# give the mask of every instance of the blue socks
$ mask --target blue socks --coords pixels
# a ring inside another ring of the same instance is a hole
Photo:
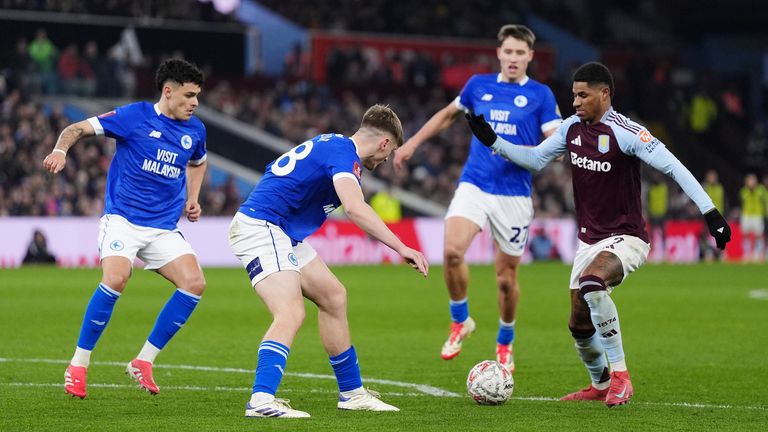
[[[508,345],[514,341],[515,335],[515,321],[508,323],[500,319],[499,324],[499,329],[497,339],[497,343],[503,345]]]
[[[120,295],[120,293],[103,284],[99,284],[88,305],[85,313],[77,346],[82,349],[90,351],[94,348],[110,319],[116,302]]]
[[[454,322],[461,323],[465,321],[469,317],[468,306],[468,300],[466,296],[463,300],[456,301],[452,300],[449,301],[450,305],[450,310],[452,319]]]
[[[333,369],[335,374],[340,392],[344,392],[357,389],[363,386],[356,352],[353,345],[349,349],[336,356],[329,357],[329,362]]]
[[[160,313],[155,324],[148,338],[149,343],[162,350],[167,343],[178,331],[186,322],[198,303],[201,297],[184,291],[180,289],[177,289],[166,304]]]
[[[265,340],[260,345],[258,353],[258,360],[252,393],[260,392],[275,395],[278,387],[282,379],[290,349],[286,346],[274,341]]]

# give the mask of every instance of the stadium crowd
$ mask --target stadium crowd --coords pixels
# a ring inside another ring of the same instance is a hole
[[[101,212],[104,177],[112,150],[107,139],[91,139],[75,147],[66,173],[54,181],[44,176],[38,162],[51,146],[66,120],[60,107],[38,102],[40,94],[56,94],[107,97],[133,97],[137,92],[137,70],[154,67],[151,53],[140,63],[131,60],[129,53],[119,46],[101,48],[94,40],[81,46],[49,40],[44,28],[17,40],[14,50],[3,53],[6,66],[0,77],[0,160],[1,164],[0,215],[96,215]],[[435,59],[410,52],[391,52],[378,57],[364,47],[332,51],[325,66],[328,84],[311,80],[300,48],[286,59],[286,75],[275,78],[260,77],[256,85],[213,78],[203,93],[203,104],[292,142],[300,142],[324,130],[353,131],[365,108],[376,101],[390,104],[403,120],[406,137],[411,136],[422,123],[456,96],[459,89],[447,85],[446,71],[452,66],[450,58]],[[720,75],[697,75],[666,54],[649,52],[622,59],[623,67],[616,69],[617,104],[635,120],[644,124],[677,154],[700,152],[711,155],[708,160],[726,160],[734,172],[756,172],[768,186],[768,137],[766,120],[749,113],[743,81]],[[383,165],[375,174],[389,183],[446,205],[450,200],[468,150],[468,128],[461,122],[423,146],[410,162],[407,173],[397,173],[391,165]],[[494,16],[491,24],[475,18],[488,4],[481,2],[449,26],[424,26],[428,16],[441,22],[440,6],[427,1],[413,15],[420,27],[406,20],[393,27],[386,13],[366,25],[366,30],[411,33],[449,32],[486,36],[487,28],[495,28],[495,22],[519,19],[518,15]],[[556,217],[573,214],[569,165],[557,162],[534,177],[534,204],[537,218]],[[650,220],[697,217],[697,211],[674,182],[664,176],[644,178],[647,203],[660,201],[654,194],[663,183],[666,205],[654,207]],[[232,180],[214,187],[206,182],[201,199],[207,215],[232,214],[241,199]],[[290,18],[311,28],[318,27],[357,30],[355,21],[324,21],[324,3],[285,14]],[[550,83],[564,116],[571,114],[570,76],[553,75]],[[736,219],[741,206],[736,187],[726,191],[724,214]],[[475,72],[495,71],[495,59],[480,57],[469,68]],[[135,2],[94,1],[82,10],[95,11],[101,5],[112,3],[127,6]],[[56,10],[78,2],[45,2]],[[281,12],[280,2],[264,1],[265,5]],[[533,11],[551,18],[543,3]],[[358,11],[374,10],[375,1]],[[166,17],[174,16],[170,5]],[[188,15],[187,19],[202,19],[196,15]]]

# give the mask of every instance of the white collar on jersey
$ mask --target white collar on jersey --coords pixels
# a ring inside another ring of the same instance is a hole
[[[529,81],[529,77],[526,75],[525,75],[518,84],[521,86],[523,86]],[[498,83],[503,82],[502,80],[503,78],[501,73],[500,72],[497,76],[497,81]]]
[[[162,114],[159,108],[159,103],[156,103],[152,106],[154,106],[154,109],[157,115],[161,115]]]
[[[358,146],[353,137],[348,138],[352,141],[355,148],[356,153],[360,158],[359,150]]]
[[[609,115],[614,112],[614,110],[612,106],[609,106],[608,110],[606,111],[600,120],[600,123],[606,124],[605,123]]]

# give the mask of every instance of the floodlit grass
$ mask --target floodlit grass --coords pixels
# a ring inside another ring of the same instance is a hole
[[[403,409],[398,414],[336,411],[335,381],[318,337],[315,309],[309,302],[307,319],[293,347],[279,396],[291,399],[293,406],[313,414],[310,420],[256,420],[243,418],[244,405],[250,394],[258,344],[271,319],[240,269],[206,269],[208,287],[199,307],[186,326],[158,357],[154,375],[163,392],[155,398],[135,388],[123,372],[123,364],[135,356],[145,340],[161,307],[173,291],[169,283],[151,272],[137,270],[116,307],[112,320],[95,350],[89,370],[89,394],[85,400],[73,399],[63,393],[63,372],[73,352],[85,307],[99,280],[101,271],[36,268],[0,271],[0,430],[292,430],[418,431],[533,430],[764,430],[768,417],[768,300],[749,297],[754,290],[768,291],[768,267],[755,265],[708,265],[680,266],[646,265],[612,294],[619,310],[626,354],[636,393],[630,405],[609,409],[599,403],[560,403],[555,399],[588,384],[588,376],[577,356],[567,326],[569,309],[567,286],[569,267],[561,264],[535,264],[521,268],[522,297],[517,322],[515,393],[506,406],[478,407],[465,393],[466,374],[475,363],[493,357],[498,318],[492,267],[472,267],[469,310],[479,326],[459,357],[449,362],[440,359],[439,350],[447,334],[449,321],[447,296],[439,266],[425,280],[405,266],[338,267],[334,270],[349,290],[349,318],[366,385],[382,392],[384,400]],[[459,396],[432,396],[437,388]],[[431,386],[426,393],[413,384]]]

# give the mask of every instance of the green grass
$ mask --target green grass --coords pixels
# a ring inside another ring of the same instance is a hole
[[[136,270],[95,352],[89,370],[89,396],[84,400],[70,398],[62,392],[63,371],[76,343],[83,311],[99,279],[100,271],[45,268],[0,270],[0,359],[0,407],[0,430],[274,430],[381,431],[556,430],[575,429],[628,430],[765,430],[768,412],[768,301],[749,298],[750,290],[768,290],[768,267],[752,265],[645,266],[612,294],[620,312],[625,349],[636,392],[631,405],[610,409],[598,403],[558,403],[554,399],[587,384],[588,376],[576,354],[567,328],[569,267],[558,264],[526,265],[521,272],[522,295],[517,329],[515,390],[512,400],[500,407],[478,407],[465,394],[466,373],[476,362],[493,357],[498,316],[492,267],[473,267],[469,308],[479,327],[459,357],[447,363],[437,355],[448,330],[447,296],[438,266],[425,281],[408,268],[388,266],[335,268],[336,273],[349,290],[349,318],[364,377],[428,385],[458,393],[462,397],[439,397],[420,393],[417,389],[388,384],[368,383],[402,411],[398,413],[337,412],[334,379],[300,377],[297,373],[333,374],[318,338],[315,309],[308,305],[308,317],[294,344],[279,396],[290,398],[294,407],[311,412],[311,420],[256,420],[243,418],[243,407],[249,396],[258,344],[271,318],[239,269],[206,269],[208,289],[194,316],[158,358],[155,377],[163,392],[155,398],[132,387],[120,364],[134,357],[146,338],[162,305],[171,293],[171,285],[151,272]],[[229,372],[179,369],[175,364],[243,369]]]

